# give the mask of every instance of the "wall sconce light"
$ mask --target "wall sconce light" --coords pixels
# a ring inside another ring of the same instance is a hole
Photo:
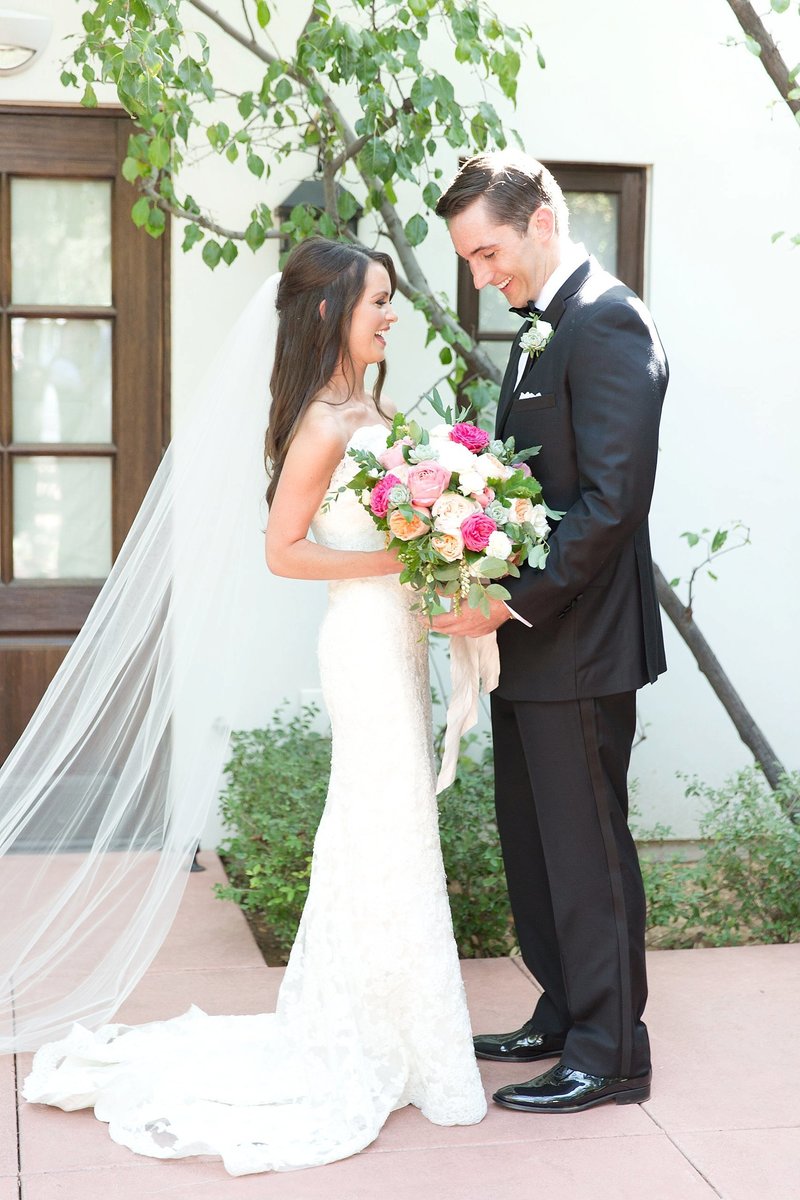
[[[30,66],[36,57],[46,46],[52,30],[52,18],[40,14],[15,10],[0,9],[0,75],[7,75],[19,72]]]

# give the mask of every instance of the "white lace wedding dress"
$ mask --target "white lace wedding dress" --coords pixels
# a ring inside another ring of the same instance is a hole
[[[320,1165],[357,1152],[374,1140],[391,1111],[412,1103],[437,1125],[472,1124],[487,1110],[472,1046],[470,1027],[451,922],[437,827],[426,639],[395,576],[332,583],[319,646],[321,679],[332,725],[333,753],[329,794],[315,842],[309,895],[274,1013],[247,1017],[208,1016],[195,1007],[177,1019],[134,1027],[107,1025],[95,1033],[76,1025],[66,1039],[40,1048],[24,1088],[25,1100],[71,1109],[93,1106],[114,1140],[141,1154],[164,1158],[217,1153],[233,1175]],[[382,536],[349,490],[314,518],[315,540],[337,549],[380,549]],[[387,435],[383,425],[357,429],[350,443],[382,450]],[[344,484],[357,467],[347,456],[333,473],[332,489]]]

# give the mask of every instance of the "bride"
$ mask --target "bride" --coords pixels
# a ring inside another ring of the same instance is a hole
[[[412,1103],[431,1121],[443,1125],[476,1123],[485,1112],[449,911],[437,826],[426,639],[398,577],[399,564],[350,490],[326,505],[326,497],[356,472],[348,448],[384,449],[392,411],[381,395],[387,332],[397,318],[392,306],[396,272],[388,255],[314,237],[294,249],[277,286],[278,314],[266,455],[271,474],[266,548],[267,564],[276,575],[332,581],[318,646],[321,680],[332,729],[332,768],[327,802],[315,841],[309,894],[274,1013],[249,1017],[211,1017],[194,1008],[178,1019],[136,1027],[107,1024],[92,1032],[82,1024],[38,1050],[24,1090],[26,1100],[69,1109],[92,1106],[115,1140],[142,1154],[165,1158],[217,1153],[232,1174],[315,1166],[355,1153],[374,1140],[391,1111]],[[368,393],[364,373],[376,363],[377,383]]]

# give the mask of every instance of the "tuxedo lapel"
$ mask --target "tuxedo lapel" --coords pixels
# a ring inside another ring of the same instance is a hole
[[[515,396],[521,389],[547,352],[548,347],[539,355],[531,359],[517,384],[519,356],[516,352],[521,334],[528,326],[524,326],[515,340],[508,366],[503,382],[498,408],[496,426],[496,436],[500,438],[512,407]],[[601,269],[595,259],[590,256],[585,262],[581,263],[560,288],[541,315],[541,320],[551,325],[554,335],[563,316],[569,300],[579,291],[591,274]]]
[[[501,429],[514,396],[516,380],[519,364],[520,350],[519,341],[529,325],[524,324],[518,332],[513,342],[508,364],[503,379],[498,403],[496,419],[496,432]]]

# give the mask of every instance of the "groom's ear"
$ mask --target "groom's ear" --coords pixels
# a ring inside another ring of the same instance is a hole
[[[324,319],[326,314],[327,304],[327,300],[323,299],[320,303],[319,308],[319,313],[321,318]]]
[[[531,214],[528,225],[528,235],[539,241],[546,242],[552,238],[556,231],[555,211],[548,205],[542,204]]]

